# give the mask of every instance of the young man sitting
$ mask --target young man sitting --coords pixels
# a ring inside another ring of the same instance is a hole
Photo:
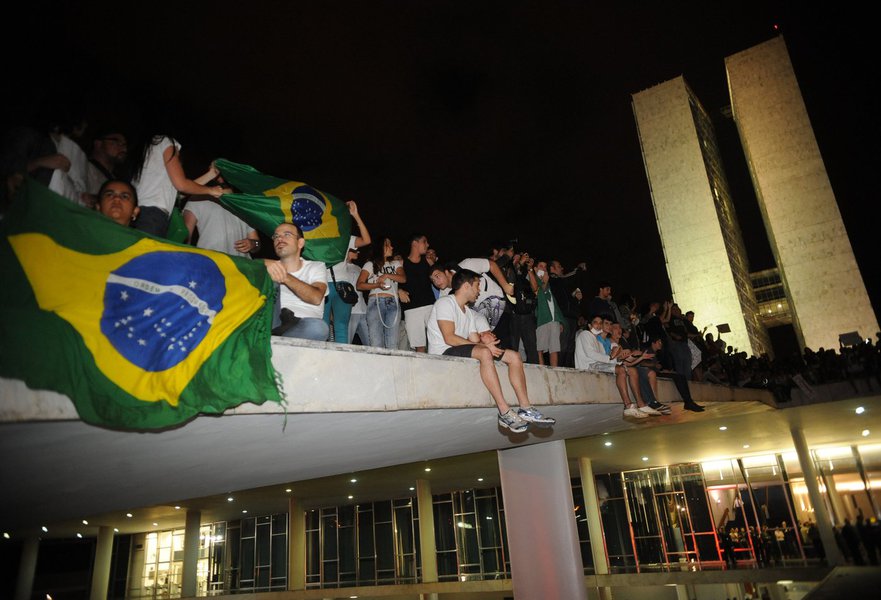
[[[556,420],[546,417],[529,403],[524,368],[519,353],[498,347],[499,340],[490,332],[478,333],[474,313],[467,305],[474,302],[480,294],[480,276],[472,271],[462,268],[452,276],[451,293],[438,299],[432,310],[427,326],[428,350],[429,354],[473,358],[479,361],[481,379],[498,407],[499,414],[498,421],[500,425],[516,433],[526,431],[529,423],[553,424]],[[505,401],[494,360],[499,360],[508,366],[509,380],[518,400],[519,408],[515,413]]]
[[[616,377],[616,385],[625,407],[623,413],[625,417],[644,418],[650,415],[656,416],[662,414],[645,403],[640,390],[638,376],[636,369],[626,367],[620,363],[618,358],[612,358],[605,350],[597,336],[603,333],[604,315],[595,315],[591,318],[589,330],[583,330],[576,336],[575,359],[576,369],[598,372],[614,373]],[[640,353],[633,353],[629,351],[622,351],[619,355],[620,360],[633,359],[628,362],[628,366],[634,366],[642,360],[651,356]],[[627,384],[628,379],[638,402],[631,402]]]

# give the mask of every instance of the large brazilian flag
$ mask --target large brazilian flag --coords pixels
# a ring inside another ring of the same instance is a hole
[[[220,203],[247,223],[268,236],[273,234],[277,226],[283,223],[295,223],[301,228],[307,241],[303,253],[304,258],[323,262],[329,266],[342,262],[345,258],[349,243],[351,220],[347,205],[337,198],[301,182],[285,180],[261,173],[252,167],[235,163],[224,159],[218,159],[215,164],[225,180],[242,193],[225,194],[219,199]]]
[[[31,388],[54,390],[70,397],[83,421],[114,428],[153,429],[181,424],[199,413],[220,413],[243,402],[281,401],[271,357],[270,339],[272,283],[261,261],[250,261],[163,241],[119,225],[97,213],[75,205],[30,179],[0,226],[0,376],[21,379]]]

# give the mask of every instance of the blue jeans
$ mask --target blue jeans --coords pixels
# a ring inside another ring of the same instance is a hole
[[[282,337],[298,338],[319,341],[327,341],[329,333],[329,327],[322,319],[316,318],[301,318],[295,325],[283,333]],[[272,326],[273,330],[281,324],[280,289],[276,284],[274,293]]]
[[[329,333],[329,328],[323,319],[315,318],[301,318],[295,325],[283,333],[282,337],[305,339],[319,341],[326,341]]]
[[[333,314],[333,341],[340,343],[350,343],[348,337],[348,327],[351,313],[353,306],[342,301],[335,287],[332,282],[328,282],[328,295],[325,299],[324,314],[323,319],[329,326],[331,311]]]
[[[396,298],[387,296],[379,297],[373,296],[368,299],[367,322],[370,341],[371,346],[396,350],[398,342],[398,332],[400,321],[400,313]]]
[[[352,345],[356,332],[358,335],[362,345],[369,345],[369,334],[366,319],[366,314],[362,313],[353,313],[350,315],[348,337],[348,343]]]

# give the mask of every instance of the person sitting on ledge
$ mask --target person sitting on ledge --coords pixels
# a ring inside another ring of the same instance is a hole
[[[451,293],[438,299],[433,308],[427,324],[428,353],[432,354],[477,359],[480,364],[480,374],[484,384],[495,402],[499,412],[498,421],[501,426],[515,433],[525,432],[529,423],[553,425],[556,419],[547,417],[530,405],[523,363],[518,352],[498,347],[499,341],[491,332],[478,333],[474,311],[469,310],[467,305],[474,302],[481,293],[480,277],[476,272],[462,268],[452,276]],[[509,380],[518,400],[519,408],[515,413],[505,401],[494,360],[499,360],[508,366]]]

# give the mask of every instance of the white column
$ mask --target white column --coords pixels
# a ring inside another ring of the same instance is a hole
[[[114,534],[113,529],[108,526],[100,526],[98,532],[96,549],[92,572],[92,580],[90,592],[90,600],[107,600],[110,573],[111,569],[111,559]]]
[[[186,598],[191,597],[195,597],[197,586],[197,571],[201,517],[200,511],[192,510],[187,510],[186,514],[182,578],[181,585],[181,597]]]
[[[561,440],[498,451],[501,486],[503,493],[514,594],[516,598],[565,598],[569,600],[588,600],[574,514],[574,509],[565,443]]]
[[[435,535],[432,494],[429,480],[417,479],[416,484],[417,499],[419,518],[420,547],[422,579],[422,583],[432,583],[438,581]]]
[[[844,565],[845,561],[836,542],[831,520],[819,488],[817,474],[803,431],[797,427],[793,427],[790,432],[802,471],[809,498],[814,509],[814,513],[828,564],[834,566]]]
[[[295,591],[305,590],[306,584],[306,546],[305,517],[301,502],[298,498],[291,497],[289,501],[288,514],[288,554],[289,558],[288,571],[288,590]]]
[[[604,537],[600,514],[600,508],[591,461],[588,457],[579,457],[579,467],[588,528],[595,575],[604,575],[609,573]],[[596,589],[600,600],[609,600],[612,596],[612,589],[604,586]]]
[[[25,540],[22,548],[16,586],[13,598],[15,600],[29,600],[31,596],[36,568],[39,546],[39,538],[33,537]]]

